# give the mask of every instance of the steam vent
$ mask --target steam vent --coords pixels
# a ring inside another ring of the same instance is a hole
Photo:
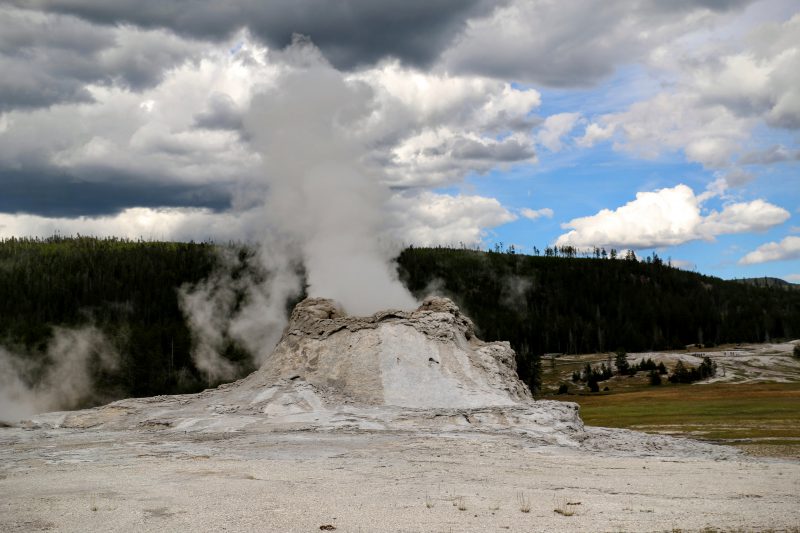
[[[299,302],[273,354],[259,370],[239,381],[193,395],[121,400],[102,407],[70,413],[52,413],[36,417],[31,424],[78,428],[95,427],[110,428],[150,427],[166,431],[309,430],[367,430],[508,431],[525,434],[551,444],[577,445],[585,434],[575,403],[533,400],[527,387],[517,378],[514,352],[507,342],[483,342],[475,336],[473,324],[449,298],[430,297],[415,311],[383,311],[368,317],[347,316],[332,300],[313,298]]]

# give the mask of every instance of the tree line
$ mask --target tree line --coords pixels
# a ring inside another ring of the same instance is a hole
[[[178,303],[176,289],[184,283],[194,283],[205,278],[216,268],[218,260],[214,245],[207,243],[178,243],[135,241],[114,238],[100,239],[85,237],[68,238],[56,236],[44,239],[10,239],[0,242],[0,344],[11,352],[24,355],[40,366],[47,365],[46,350],[55,326],[77,328],[90,323],[101,330],[121,356],[118,370],[112,374],[95,375],[98,397],[113,398],[199,391],[204,382],[191,361],[192,338]],[[35,371],[28,379],[37,379]]]
[[[577,257],[569,250],[559,250],[557,256],[522,255],[501,247],[487,252],[453,248],[410,248],[403,251],[398,259],[402,279],[414,294],[421,296],[432,289],[450,295],[477,324],[481,338],[488,340],[509,340],[517,353],[520,376],[536,389],[539,356],[548,353],[593,353],[617,350],[642,351],[684,348],[691,344],[710,346],[723,343],[758,342],[800,337],[800,292],[729,281],[673,268],[656,255],[640,260],[634,255],[597,257]]]
[[[632,351],[680,348],[686,345],[761,341],[800,336],[800,292],[736,283],[675,269],[661,261],[604,257],[578,257],[559,249],[558,255],[527,256],[516,253],[446,248],[408,248],[397,258],[398,276],[418,298],[434,292],[452,297],[476,325],[480,337],[486,340],[509,340],[517,353],[519,376],[534,389],[538,387],[542,353],[590,353],[621,349]],[[46,348],[55,326],[78,327],[91,323],[102,331],[119,352],[121,360],[117,372],[97,374],[97,388],[108,398],[191,392],[200,390],[208,385],[191,360],[193,338],[178,303],[177,289],[204,279],[220,267],[219,245],[208,243],[173,243],[57,236],[45,239],[8,239],[0,242],[0,346],[46,366]],[[242,244],[222,245],[243,264],[250,262],[256,251]],[[238,362],[248,358],[242,348],[232,343],[223,356]]]

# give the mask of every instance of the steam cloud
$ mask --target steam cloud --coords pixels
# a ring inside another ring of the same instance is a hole
[[[239,341],[254,355],[255,362],[260,365],[276,345],[286,321],[286,302],[302,290],[298,264],[305,267],[308,296],[332,298],[351,314],[367,315],[384,308],[411,309],[418,304],[398,280],[392,262],[400,248],[380,236],[387,234],[386,205],[391,195],[381,170],[367,163],[368,148],[359,140],[359,133],[368,127],[376,97],[367,83],[346,79],[321,56],[317,48],[303,37],[296,37],[292,45],[278,54],[285,67],[274,84],[254,97],[243,123],[248,137],[263,159],[263,181],[238,194],[237,204],[257,228],[246,228],[245,233],[254,235],[259,245],[258,260],[268,276],[262,282],[248,275],[235,280],[225,271],[196,286],[181,289],[180,302],[193,331],[195,343],[194,362],[211,379],[232,379],[239,370],[219,354],[227,338]],[[245,305],[237,310],[235,294],[246,293]]]
[[[233,248],[219,249],[221,266],[206,279],[194,285],[185,285],[178,290],[179,302],[193,335],[194,346],[192,355],[195,366],[203,373],[209,382],[234,379],[242,374],[243,368],[221,356],[228,341],[235,340],[248,350],[257,366],[261,365],[279,340],[286,322],[286,302],[301,292],[301,281],[298,274],[299,266],[289,255],[269,253],[266,247],[261,247],[254,258],[258,265],[252,265],[250,259],[239,257]]]
[[[281,70],[274,82],[253,97],[243,122],[244,134],[262,156],[263,172],[260,181],[243,185],[235,196],[238,216],[236,233],[257,243],[255,258],[239,258],[233,248],[220,250],[222,267],[204,281],[178,290],[179,301],[193,335],[193,362],[210,383],[240,378],[248,365],[229,361],[222,353],[232,340],[248,350],[256,367],[263,363],[279,340],[286,323],[286,303],[302,292],[304,281],[309,296],[332,298],[351,314],[367,315],[384,308],[411,309],[418,304],[397,278],[393,262],[400,247],[386,238],[391,221],[386,216],[390,193],[383,170],[368,162],[369,148],[363,141],[378,102],[372,88],[365,82],[346,78],[326,61],[314,45],[299,36],[290,47],[273,55]],[[73,408],[92,398],[92,370],[113,368],[118,360],[114,349],[96,328],[84,328],[79,330],[57,329],[46,355],[51,363],[38,380],[42,367],[0,348],[0,419],[16,419],[44,411]]]
[[[295,44],[283,53],[296,66],[279,79],[274,88],[253,98],[250,110],[244,122],[253,144],[263,156],[265,181],[268,191],[264,207],[265,228],[295,246],[307,270],[309,295],[333,298],[352,314],[368,314],[383,308],[411,308],[416,303],[393,273],[389,260],[399,251],[380,239],[386,228],[384,208],[390,196],[379,169],[365,165],[367,149],[359,143],[358,134],[369,122],[374,96],[367,83],[345,80],[340,72],[329,66],[310,43],[297,38]],[[266,246],[275,245],[267,238]]]
[[[37,364],[29,357],[20,357],[0,346],[0,420],[10,422],[41,412],[74,408],[80,405],[99,400],[93,390],[92,372],[117,369],[119,358],[114,347],[99,330],[91,326],[78,329],[56,328],[46,351],[46,358],[50,363]]]

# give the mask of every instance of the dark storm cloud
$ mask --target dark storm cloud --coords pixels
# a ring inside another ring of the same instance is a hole
[[[19,108],[29,108],[46,107],[50,105],[68,101],[73,102],[91,102],[93,99],[82,83],[73,79],[62,79],[22,64],[10,62],[0,56],[0,69],[4,74],[0,79],[0,113]]]
[[[712,15],[743,7],[755,0],[682,0],[677,2],[654,0],[584,0],[556,2],[536,1],[516,1],[486,17],[473,19],[469,27],[443,55],[443,63],[453,71],[476,74],[535,83],[555,87],[589,86],[610,75],[621,64],[639,61],[652,49],[700,26],[702,20],[712,20]]]
[[[304,0],[176,0],[167,3],[162,0],[141,0],[134,2],[126,0],[40,0],[32,4],[37,8],[53,12],[74,15],[97,24],[110,25],[126,23],[148,28],[167,28],[180,34],[198,38],[223,39],[244,26],[269,45],[281,48],[291,43],[293,33],[307,34],[323,52],[326,58],[341,69],[373,63],[389,55],[415,65],[431,64],[461,30],[469,17],[484,14],[503,2],[484,0],[340,0],[336,1]],[[15,4],[21,7],[31,7],[31,1],[16,0]]]
[[[677,11],[685,11],[700,8],[705,8],[713,11],[722,12],[740,8],[751,3],[754,0],[673,0],[667,1],[655,0],[651,0],[645,3],[650,5],[651,9],[664,12]]]
[[[477,159],[484,160],[491,160],[499,162],[509,162],[526,160],[535,156],[535,151],[532,146],[521,143],[513,139],[509,139],[499,143],[493,144],[485,144],[469,139],[462,139],[456,143],[452,150],[452,154],[455,158],[473,160]]]
[[[195,125],[200,128],[226,130],[242,130],[242,114],[240,110],[236,108],[234,101],[229,95],[221,93],[215,93],[209,99],[209,103],[207,109],[195,115]]]
[[[119,85],[135,90],[140,90],[158,84],[165,70],[185,60],[192,52],[191,44],[163,32],[147,32],[131,28],[115,28],[101,27],[71,16],[51,15],[0,6],[0,111],[22,108],[38,108],[66,102],[91,102],[92,98],[86,84]]]
[[[618,65],[638,61],[656,46],[705,24],[708,14],[740,9],[754,0],[592,0],[557,2],[529,0],[173,0],[141,0],[134,2],[126,0],[11,0],[16,6],[76,17],[99,28],[113,28],[126,25],[149,29],[163,29],[185,37],[215,41],[226,40],[243,27],[272,48],[281,49],[292,43],[294,34],[307,35],[336,68],[347,69],[369,65],[387,57],[395,57],[412,66],[425,67],[440,62],[451,72],[480,75],[560,87],[588,86],[611,74]],[[162,70],[149,68],[164,61],[147,61],[138,64],[143,72],[128,68],[120,79],[134,86],[151,83]]]
[[[31,214],[52,217],[66,217],[110,215],[132,207],[149,207],[153,208],[180,207],[208,208],[218,211],[228,209],[231,203],[229,192],[222,186],[172,183],[158,183],[143,181],[140,176],[128,176],[120,174],[106,176],[103,181],[82,179],[72,174],[59,172],[49,169],[11,170],[0,169],[0,212]]]
[[[738,163],[743,164],[761,164],[765,165],[787,161],[796,161],[800,160],[800,150],[792,150],[780,145],[775,145],[763,150],[750,152],[745,154],[739,158]]]

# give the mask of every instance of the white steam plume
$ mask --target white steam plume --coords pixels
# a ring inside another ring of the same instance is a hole
[[[195,366],[201,371],[208,382],[227,381],[241,376],[243,368],[222,356],[226,344],[232,340],[239,342],[251,355],[256,366],[261,365],[279,340],[286,322],[286,302],[301,292],[298,264],[292,264],[289,256],[285,254],[271,254],[263,247],[258,249],[255,260],[261,268],[254,268],[249,259],[239,257],[235,248],[229,247],[219,249],[220,266],[208,278],[194,285],[183,285],[178,292],[179,303],[193,335],[193,347],[192,356]]]
[[[243,123],[248,138],[263,159],[262,181],[238,193],[236,204],[248,214],[249,226],[242,231],[258,241],[258,258],[267,275],[265,281],[246,276],[235,279],[223,271],[197,286],[183,288],[180,293],[181,304],[194,334],[194,362],[212,380],[235,378],[242,372],[219,354],[229,338],[239,342],[253,354],[256,365],[263,363],[278,341],[286,321],[286,302],[299,294],[302,288],[298,265],[304,265],[308,296],[332,298],[351,314],[367,315],[385,308],[412,309],[418,304],[397,278],[393,259],[401,249],[382,236],[388,235],[387,203],[391,196],[382,170],[365,165],[369,150],[360,139],[377,103],[372,89],[363,81],[348,79],[328,64],[310,42],[298,37],[290,47],[274,56],[285,66],[270,86],[253,97]],[[237,307],[235,294],[245,294],[244,304]]]
[[[279,235],[289,240],[300,253],[307,272],[309,296],[334,298],[350,313],[364,315],[386,308],[413,308],[416,302],[396,277],[391,260],[399,250],[380,238],[386,234],[386,206],[391,193],[383,183],[381,171],[363,164],[369,151],[359,140],[359,131],[364,128],[376,102],[372,89],[364,82],[345,79],[341,73],[330,66],[310,43],[297,38],[294,44],[282,54],[295,66],[282,74],[271,89],[254,97],[244,123],[253,144],[263,156],[265,185],[268,189],[264,210],[265,232]]]
[[[97,401],[93,386],[92,371],[116,370],[119,360],[117,351],[101,332],[93,327],[84,327],[79,329],[55,328],[53,337],[49,343],[46,352],[46,361],[36,361],[31,357],[24,357],[0,347],[0,421],[12,422],[45,411],[71,409],[85,403]]]

